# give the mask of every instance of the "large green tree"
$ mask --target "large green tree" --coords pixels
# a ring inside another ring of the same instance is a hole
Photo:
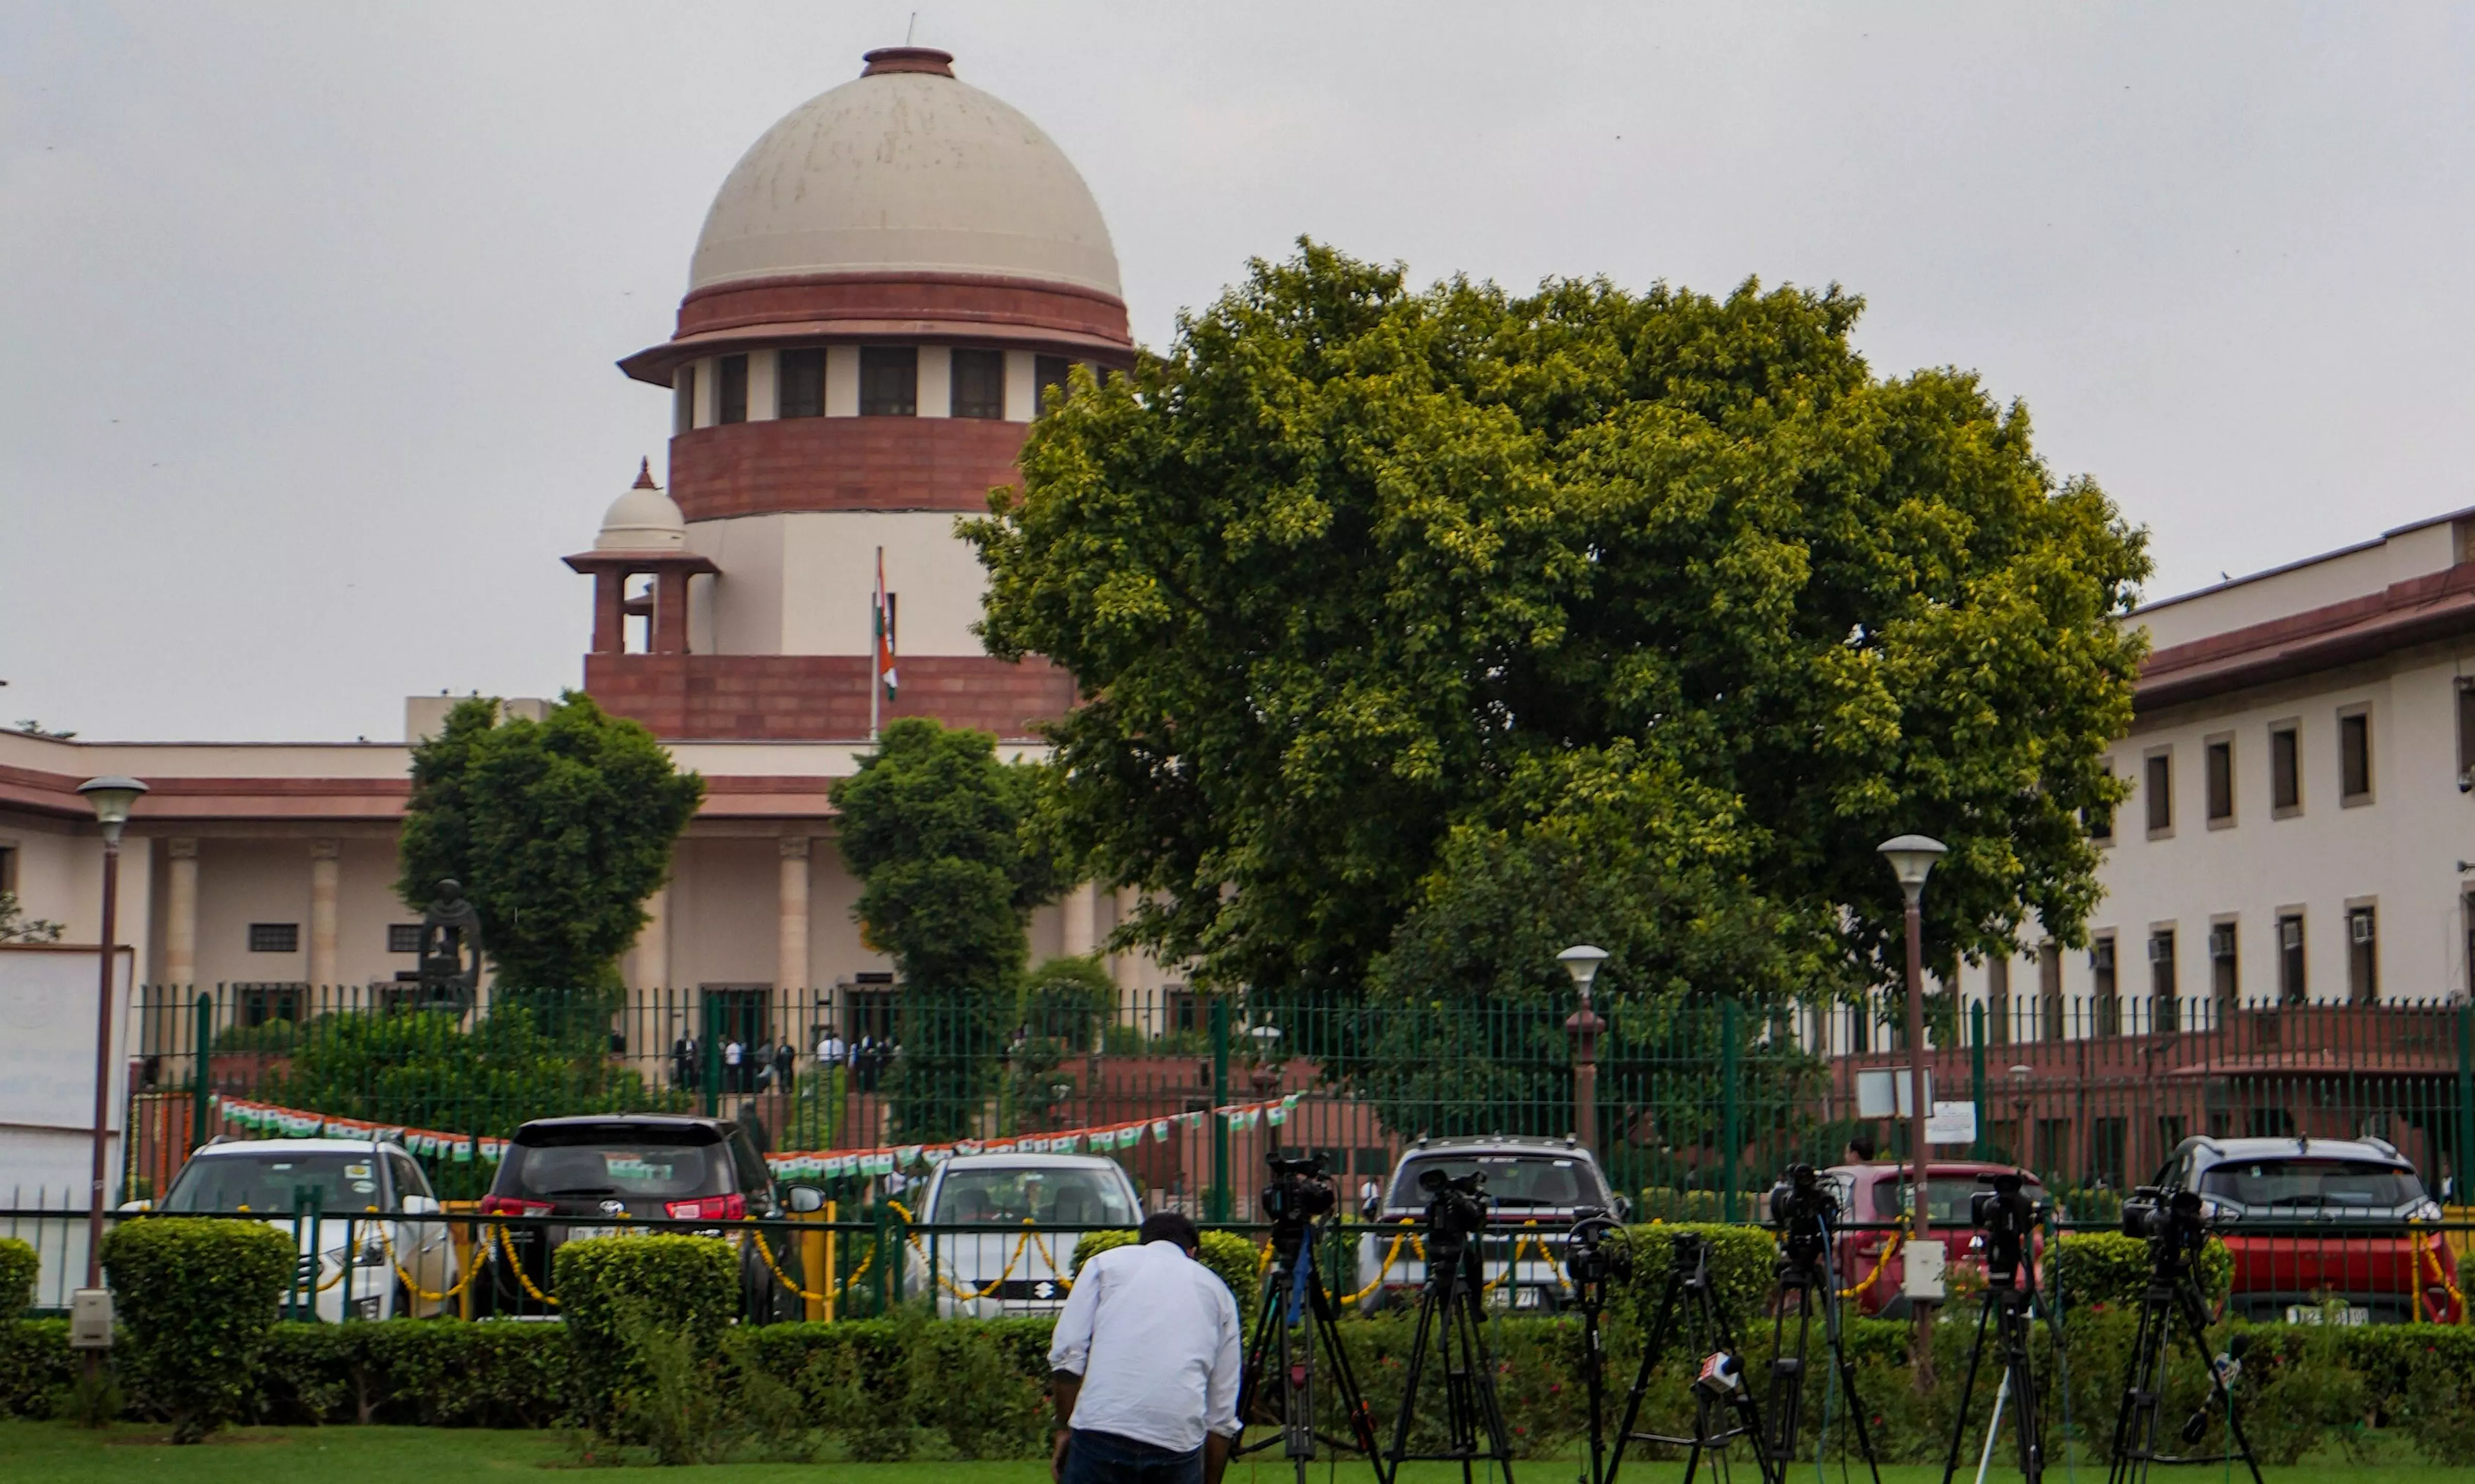
[[[895,1027],[901,1049],[894,1073],[894,1112],[902,1135],[920,1140],[961,1136],[999,1078],[998,1057],[1016,1013],[1026,956],[1025,920],[1029,910],[1054,890],[1054,870],[1041,851],[1027,846],[1027,809],[1034,788],[1028,769],[1000,763],[991,734],[903,718],[886,726],[875,749],[832,789],[841,853],[862,888],[854,909],[868,943],[894,958],[900,976]]]
[[[498,700],[476,697],[453,707],[437,736],[412,750],[412,793],[399,850],[398,895],[416,912],[431,902],[439,880],[454,879],[479,913],[484,941],[501,994],[606,990],[618,986],[617,961],[647,921],[641,903],[668,879],[673,846],[702,800],[703,779],[679,769],[642,724],[607,716],[585,694],[568,692],[543,720],[502,717]]]
[[[1460,280],[1412,290],[1402,275],[1308,243],[1180,324],[1171,351],[1103,385],[1086,379],[1030,434],[1021,487],[967,528],[992,576],[983,635],[999,655],[1045,654],[1074,673],[1087,701],[1056,726],[1054,828],[1081,868],[1145,892],[1130,937],[1215,983],[1355,998],[1420,904],[1451,897],[1453,873],[1500,864],[1550,816],[1672,819],[1675,864],[1656,864],[1664,948],[1636,955],[1643,979],[1728,990],[1772,983],[1847,988],[1897,973],[1900,899],[1874,845],[1917,829],[1952,846],[1925,900],[1935,960],[2002,945],[2030,912],[2071,942],[2098,892],[2079,814],[2118,799],[2103,749],[2125,727],[2140,641],[2118,625],[2147,568],[2142,538],[2087,479],[2058,480],[2033,450],[2027,415],[1955,369],[1876,377],[1850,343],[1861,302],[1846,294],[1743,286],[1728,297],[1557,280],[1526,297]],[[1733,924],[1722,961],[1697,963],[1685,940],[1707,922]]]

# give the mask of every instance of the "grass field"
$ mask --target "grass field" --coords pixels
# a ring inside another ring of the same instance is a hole
[[[123,1424],[97,1434],[55,1423],[0,1423],[0,1478],[12,1484],[415,1484],[539,1478],[542,1471],[578,1469],[576,1448],[558,1433],[388,1427],[232,1429],[196,1448],[172,1448],[159,1427]],[[858,1484],[1043,1484],[1049,1471],[1039,1461],[880,1464],[744,1464],[658,1471],[663,1481],[727,1480],[736,1484],[813,1484],[825,1479]],[[2266,1472],[2269,1484],[2468,1484],[2475,1472],[2423,1467],[2365,1468],[2316,1464]],[[1278,1484],[1295,1477],[1290,1467],[1277,1460],[1241,1462],[1229,1472],[1232,1484]],[[1516,1478],[1560,1484],[1577,1477],[1572,1460],[1530,1460],[1517,1465]],[[1673,1484],[1682,1476],[1680,1464],[1628,1462],[1623,1476],[1646,1484]],[[1366,1465],[1317,1462],[1309,1471],[1312,1480],[1369,1480]],[[1899,1466],[1882,1470],[1884,1484],[1939,1484],[1940,1470]],[[2102,1484],[2103,1470],[2086,1467],[2068,1472],[2058,1461],[2047,1474],[2054,1484]],[[1438,1484],[1460,1472],[1441,1465],[1405,1469],[1404,1484]],[[2205,1468],[2159,1474],[2203,1484],[2224,1479],[2222,1469]],[[1808,1464],[1789,1473],[1790,1484],[1816,1478]],[[1836,1467],[1819,1484],[1841,1484]],[[2015,1472],[1992,1475],[2016,1482]]]

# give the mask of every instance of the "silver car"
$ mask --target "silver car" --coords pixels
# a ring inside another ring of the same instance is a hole
[[[1583,1207],[1612,1210],[1621,1221],[1629,1214],[1630,1204],[1612,1193],[1593,1155],[1572,1139],[1491,1134],[1483,1137],[1421,1138],[1404,1153],[1385,1186],[1365,1198],[1360,1214],[1375,1227],[1359,1240],[1356,1281],[1366,1289],[1360,1306],[1368,1313],[1413,1301],[1427,1275],[1418,1241],[1430,1197],[1421,1180],[1430,1170],[1457,1179],[1473,1173],[1483,1174],[1488,1208],[1487,1228],[1478,1241],[1489,1305],[1541,1313],[1560,1308],[1572,1292],[1560,1266],[1567,1233]]]
[[[1131,1177],[1115,1161],[1099,1156],[1005,1154],[958,1156],[945,1161],[930,1178],[917,1216],[930,1228],[965,1227],[920,1233],[908,1260],[905,1286],[914,1296],[933,1284],[940,1315],[984,1317],[1052,1312],[1063,1306],[1076,1245],[1089,1229],[1136,1229],[1143,1217],[1139,1192]],[[1066,1229],[1033,1231],[1026,1225]]]

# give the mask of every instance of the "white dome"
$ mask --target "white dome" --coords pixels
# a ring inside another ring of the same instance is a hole
[[[692,261],[691,288],[774,276],[884,272],[930,272],[982,275],[1069,284],[1119,296],[1117,268],[1106,225],[1083,179],[1056,144],[1021,112],[942,71],[946,57],[921,50],[871,55],[871,72],[812,99],[773,126],[736,164],[713,201]],[[933,71],[881,64],[879,58],[928,59]]]
[[[685,523],[681,510],[668,495],[650,480],[649,459],[640,470],[639,480],[609,506],[594,545],[597,550],[653,551],[684,548]]]

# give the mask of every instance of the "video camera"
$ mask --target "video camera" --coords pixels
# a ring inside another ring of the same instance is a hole
[[[2024,1175],[2017,1170],[1977,1176],[1977,1183],[1988,1188],[1973,1191],[1970,1198],[1971,1226],[1984,1232],[1988,1272],[2007,1282],[2009,1275],[2017,1270],[2028,1237],[2039,1223],[2039,1204],[2023,1191]]]
[[[1337,1196],[1319,1155],[1286,1156],[1275,1150],[1266,1156],[1272,1179],[1260,1195],[1262,1213],[1276,1224],[1309,1223],[1333,1211]]]
[[[1441,1166],[1434,1166],[1421,1173],[1420,1185],[1430,1196],[1426,1213],[1427,1240],[1431,1247],[1440,1242],[1457,1245],[1484,1229],[1489,1199],[1484,1195],[1485,1173],[1477,1169],[1459,1177],[1449,1176]],[[1439,1265],[1431,1254],[1430,1268]]]
[[[2120,1213],[2121,1233],[2156,1244],[2179,1255],[2197,1253],[2206,1242],[2212,1227],[2196,1191],[2176,1190],[2169,1194],[2155,1185],[2137,1186]]]
[[[1611,1243],[1606,1239],[1621,1230],[1621,1225],[1605,1207],[1582,1207],[1568,1234],[1565,1263],[1570,1279],[1584,1298],[1602,1291],[1607,1282],[1628,1280],[1632,1271],[1632,1255],[1629,1244],[1620,1241]]]
[[[1807,1162],[1789,1165],[1784,1178],[1772,1188],[1769,1201],[1773,1223],[1782,1226],[1794,1226],[1833,1219],[1841,1212],[1835,1192],[1822,1181],[1815,1167]]]

